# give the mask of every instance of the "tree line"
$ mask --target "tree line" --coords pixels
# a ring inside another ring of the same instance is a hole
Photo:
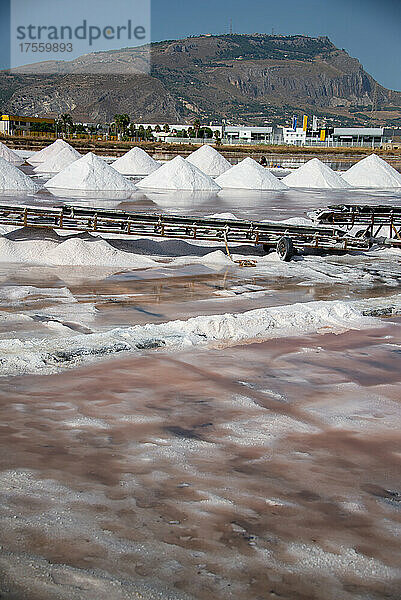
[[[171,137],[182,138],[199,138],[210,139],[214,138],[216,142],[220,141],[219,131],[214,133],[209,127],[201,125],[200,120],[196,119],[188,130],[179,130],[168,124],[161,125],[157,125],[152,129],[151,125],[146,128],[142,125],[136,126],[131,120],[129,114],[115,114],[113,122],[103,125],[85,125],[73,122],[72,116],[67,113],[63,113],[55,120],[55,124],[39,123],[35,124],[35,131],[69,135],[74,134],[89,134],[93,135],[97,134],[102,135],[107,134],[113,136],[118,136],[121,140],[155,141],[154,133],[169,133]]]

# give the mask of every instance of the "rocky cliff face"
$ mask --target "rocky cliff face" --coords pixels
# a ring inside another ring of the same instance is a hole
[[[108,122],[118,113],[127,113],[135,116],[137,120],[166,121],[177,121],[181,116],[175,99],[165,88],[161,82],[149,76],[143,75],[120,77],[71,75],[61,76],[49,76],[41,75],[34,78],[30,76],[26,78],[19,76],[17,82],[12,82],[9,98],[2,103],[2,113],[29,115],[35,114],[44,115],[57,115],[63,113],[70,113],[76,121],[91,122]],[[2,84],[0,74],[0,89]]]
[[[228,35],[224,36],[206,36],[153,44],[151,49],[152,65],[151,75],[131,75],[132,50],[126,49],[111,53],[102,53],[109,63],[114,60],[127,65],[125,74],[119,77],[82,75],[77,70],[77,65],[82,65],[82,60],[56,64],[59,75],[46,76],[40,63],[33,68],[32,75],[0,74],[0,99],[2,111],[23,114],[57,114],[68,111],[76,120],[93,121],[109,121],[118,112],[129,113],[135,121],[177,122],[198,117],[206,120],[226,118],[235,121],[262,123],[266,121],[278,122],[300,111],[328,116],[340,123],[354,122],[365,123],[371,120],[373,103],[377,109],[374,116],[382,121],[401,122],[401,93],[388,90],[377,84],[357,60],[337,48],[326,38],[311,38],[303,36]],[[99,60],[99,55],[85,56],[85,65]]]
[[[369,77],[362,72],[334,76],[320,69],[318,65],[305,69],[303,65],[293,65],[287,66],[273,66],[266,68],[255,66],[241,68],[235,73],[227,73],[227,81],[244,95],[253,98],[262,98],[272,95],[303,99],[307,98],[310,103],[323,106],[329,106],[332,96],[356,102],[370,96],[372,92],[372,86]]]

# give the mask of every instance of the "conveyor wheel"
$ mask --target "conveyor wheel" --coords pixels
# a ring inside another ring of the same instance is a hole
[[[277,253],[279,256],[280,260],[288,262],[293,257],[295,253],[293,243],[290,237],[284,236],[278,240],[276,248]]]

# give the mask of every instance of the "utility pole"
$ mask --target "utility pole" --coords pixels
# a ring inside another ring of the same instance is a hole
[[[233,33],[233,25],[232,18],[230,18],[230,25],[229,32],[231,36]]]

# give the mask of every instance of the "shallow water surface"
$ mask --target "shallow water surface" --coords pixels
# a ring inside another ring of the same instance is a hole
[[[399,451],[400,407],[399,403],[401,322],[393,319],[384,327],[357,332],[293,338],[220,350],[187,352],[172,356],[161,354],[119,359],[55,376],[2,379],[0,386],[1,461],[0,564],[4,577],[0,590],[4,598],[56,599],[61,598],[137,598],[244,599],[399,598],[401,563],[399,548],[401,459]],[[30,578],[23,575],[34,568]]]

